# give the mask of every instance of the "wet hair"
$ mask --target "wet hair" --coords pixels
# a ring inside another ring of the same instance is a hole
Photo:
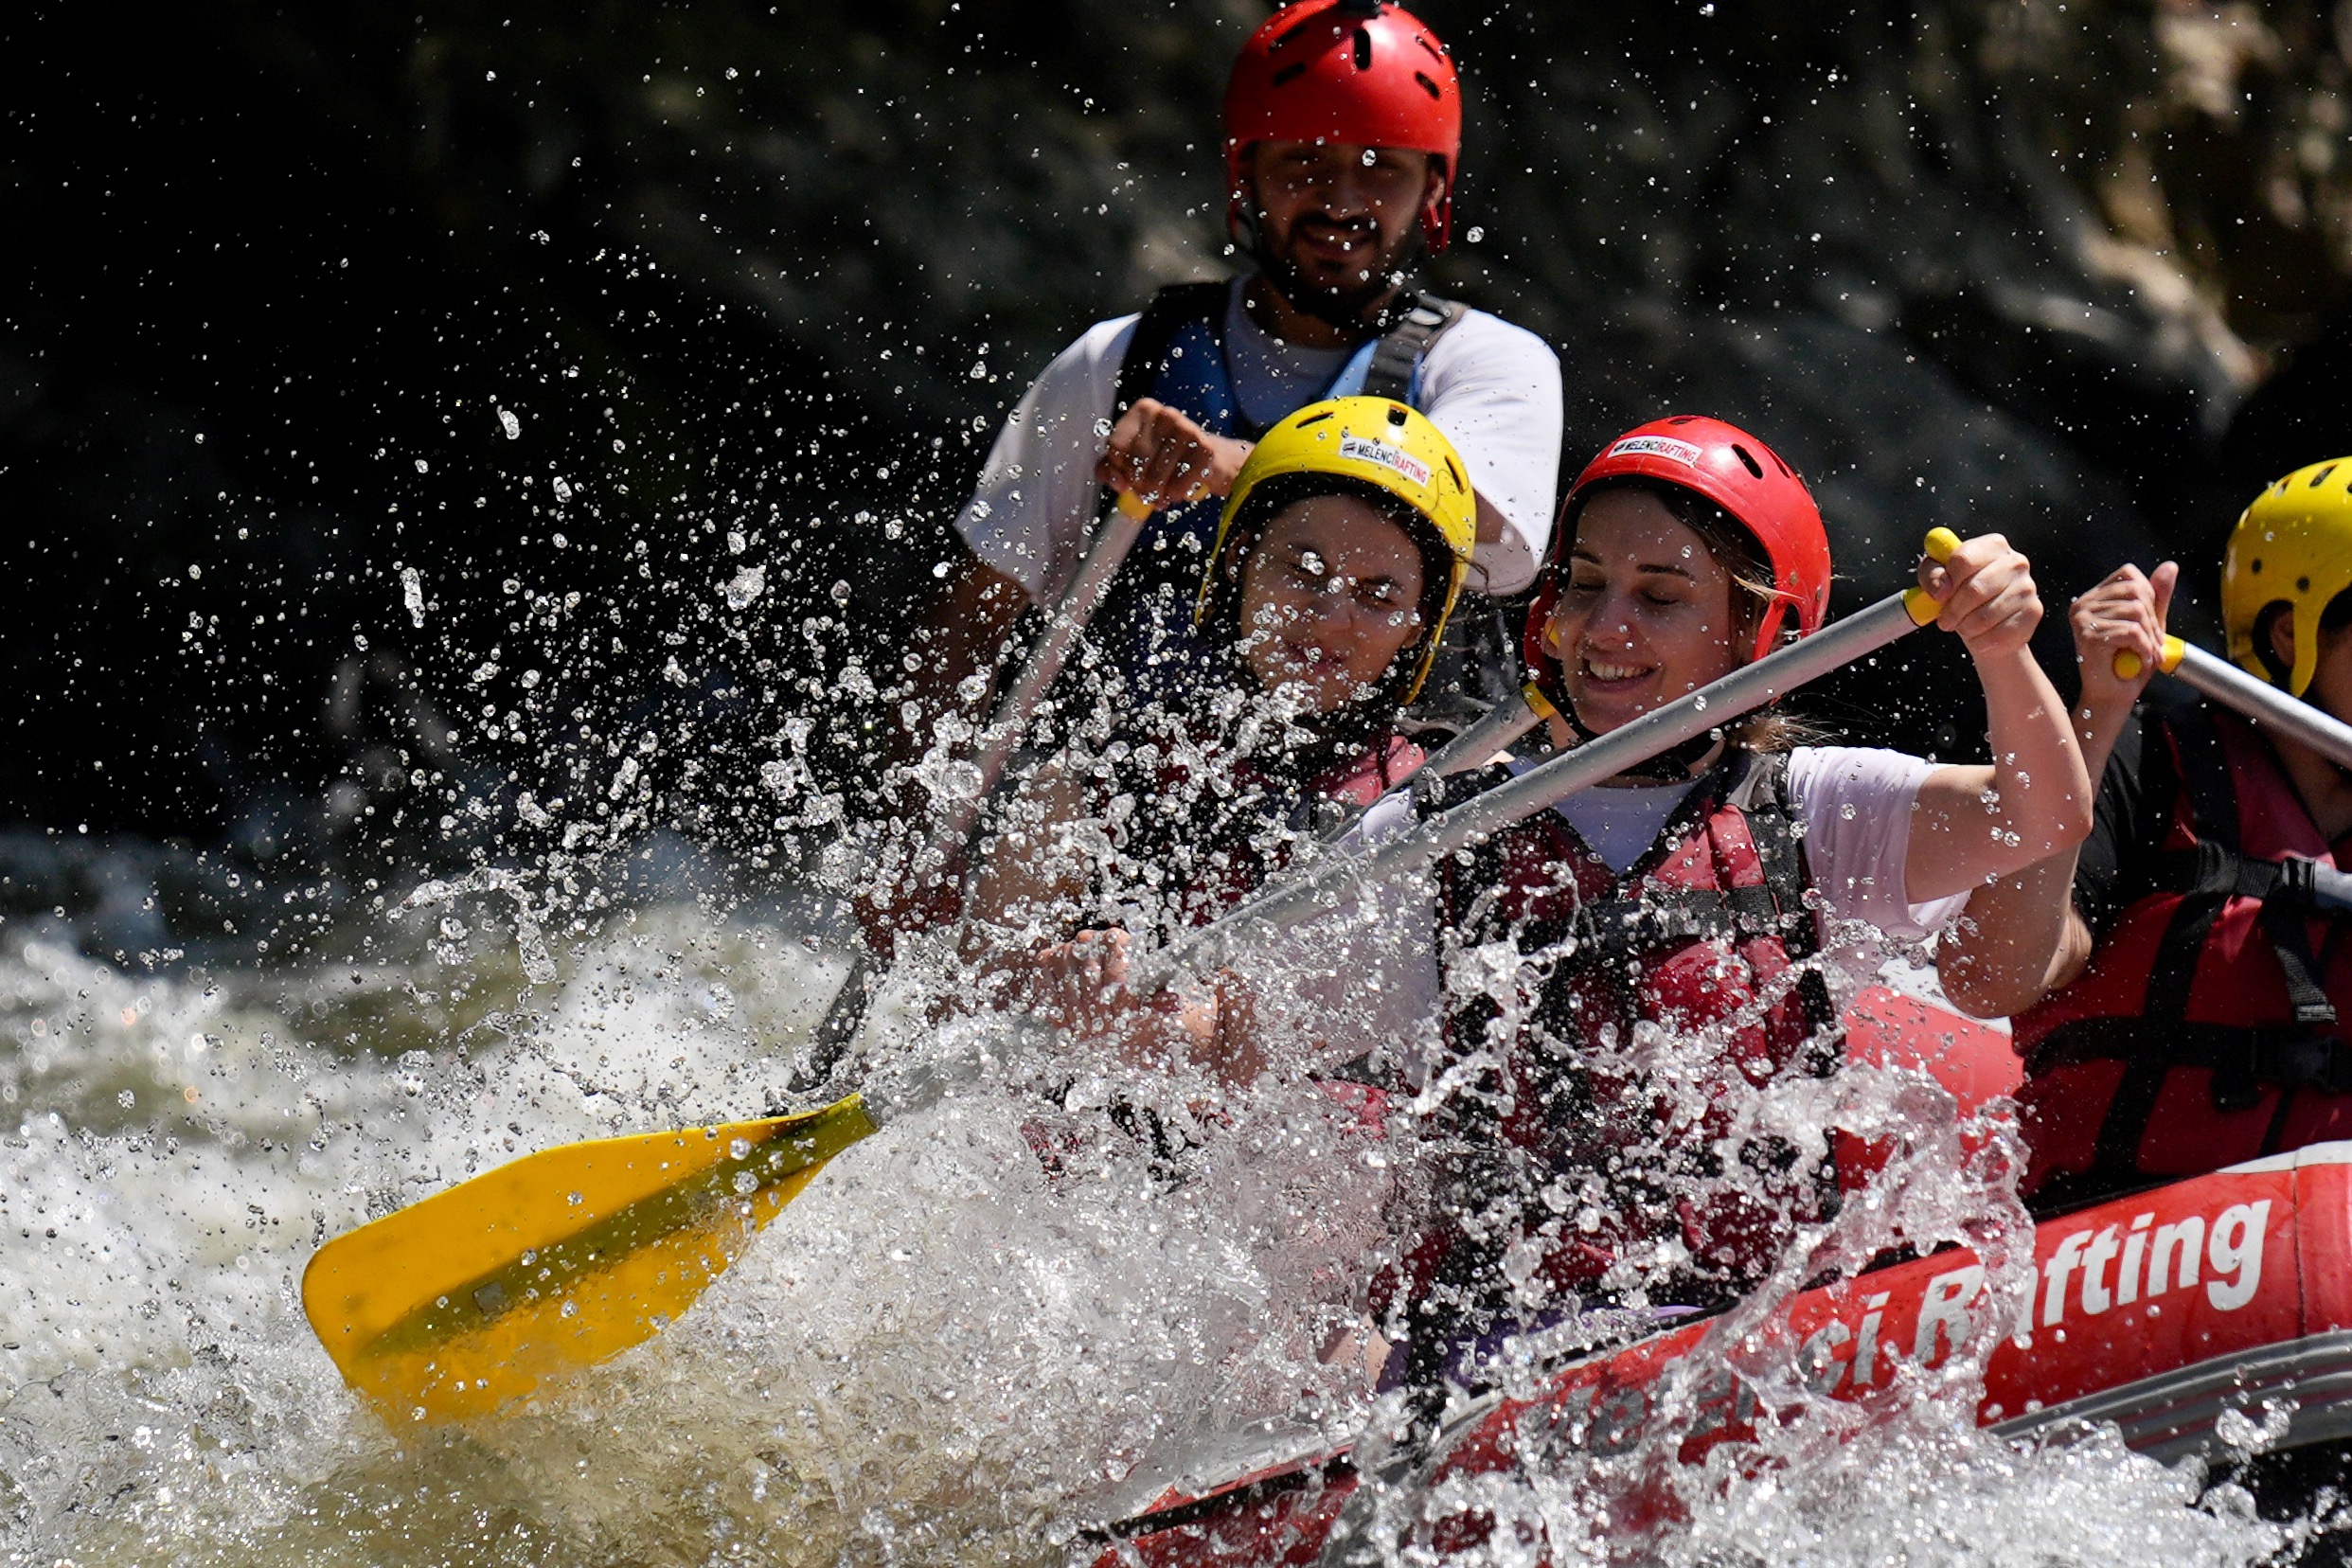
[[[1731,646],[1746,659],[1768,608],[1779,598],[1770,560],[1753,531],[1725,509],[1698,492],[1668,482],[1637,475],[1599,480],[1577,496],[1577,510],[1563,520],[1562,560],[1573,543],[1577,517],[1595,497],[1613,490],[1635,490],[1656,499],[1670,514],[1699,536],[1713,561],[1726,571],[1733,583]],[[1756,752],[1782,752],[1815,738],[1810,725],[1768,707],[1744,718],[1730,727],[1727,738],[1735,745]],[[1797,628],[1793,613],[1783,623],[1782,641],[1793,640]]]

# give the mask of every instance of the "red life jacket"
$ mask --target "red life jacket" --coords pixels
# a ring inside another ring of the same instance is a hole
[[[2024,1188],[2046,1203],[2072,1203],[2352,1134],[2352,1053],[2343,1020],[2352,1016],[2352,919],[2315,907],[2312,870],[2340,864],[2267,742],[2236,717],[2200,709],[2148,724],[2145,745],[2165,750],[2180,781],[2162,845],[2165,886],[2127,906],[2080,978],[2013,1020],[2014,1043],[2025,1060],[2028,1080],[2019,1096],[2032,1155]]]
[[[1439,1185],[1448,1236],[1434,1294],[1460,1306],[1493,1293],[1505,1254],[1533,1242],[1543,1276],[1556,1292],[1591,1288],[1627,1253],[1677,1239],[1691,1255],[1676,1287],[1703,1297],[1735,1293],[1768,1263],[1790,1219],[1815,1217],[1835,1198],[1826,1165],[1785,1148],[1741,1149],[1741,1182],[1763,1192],[1762,1203],[1721,1181],[1714,1149],[1727,1131],[1719,1103],[1741,1080],[1757,1084],[1789,1069],[1826,1075],[1838,1060],[1834,1040],[1821,1037],[1834,1014],[1817,968],[1796,968],[1819,947],[1802,856],[1783,790],[1786,756],[1735,752],[1690,793],[1643,858],[1619,878],[1556,811],[1543,811],[1440,868],[1440,904],[1459,949],[1509,940],[1541,974],[1525,1021],[1498,1042],[1499,1007],[1483,994],[1448,1019],[1450,1060],[1494,1060],[1448,1099],[1458,1160]],[[1678,1095],[1650,1078],[1637,1025],[1656,1025],[1685,1041],[1696,1031],[1720,1030],[1711,1054]]]

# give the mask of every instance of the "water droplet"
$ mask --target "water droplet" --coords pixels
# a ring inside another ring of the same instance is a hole
[[[508,439],[518,439],[522,433],[521,421],[515,414],[502,408],[497,411],[497,419]]]
[[[415,627],[421,628],[424,623],[425,604],[419,571],[414,567],[401,568],[402,600]]]
[[[571,499],[573,492],[573,488],[565,477],[558,475],[551,480],[551,489],[556,499],[560,502],[565,502]]]
[[[567,1203],[575,1207],[584,1203],[584,1196],[579,1191],[574,1191],[567,1194]]]
[[[763,593],[765,585],[764,568],[757,564],[740,568],[724,587],[723,596],[728,608],[733,611],[740,611],[748,607]]]
[[[736,1195],[749,1197],[758,1188],[758,1181],[755,1174],[747,1169],[737,1172],[732,1181],[732,1187]]]

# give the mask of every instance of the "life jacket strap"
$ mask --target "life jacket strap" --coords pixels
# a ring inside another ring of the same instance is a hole
[[[1364,376],[1362,394],[1410,403],[1419,367],[1432,344],[1468,312],[1465,305],[1418,292],[1411,296],[1397,321],[1378,340]]]
[[[2236,897],[2254,900],[2261,904],[2260,924],[2279,961],[2296,1023],[2305,1025],[2333,1025],[2339,1017],[2317,978],[2320,969],[2306,922],[2314,914],[2337,912],[2352,879],[2304,857],[2290,856],[2277,861],[2251,859],[2208,839],[2190,849],[2168,853],[2162,869],[2166,885],[2188,900],[2205,902]]]
[[[2140,1072],[2192,1066],[2212,1072],[2212,1099],[2218,1113],[2242,1112],[2258,1103],[2264,1088],[2321,1090],[2332,1094],[2352,1093],[2352,1043],[2299,1027],[2179,1024],[2156,1030],[2147,1020],[2110,1017],[2076,1021],[2057,1028],[2036,1052],[2033,1072],[2101,1059],[2129,1061]]]

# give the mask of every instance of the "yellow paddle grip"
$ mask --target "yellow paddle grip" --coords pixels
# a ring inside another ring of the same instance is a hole
[[[1530,681],[1523,686],[1522,696],[1530,710],[1541,720],[1548,721],[1561,717],[1557,709],[1536,682]]]
[[[1924,627],[1933,623],[1940,614],[1940,604],[1925,589],[1915,586],[1905,591],[1904,597],[1907,611],[1915,625]],[[1949,560],[1963,543],[1953,530],[1939,526],[1929,531],[1924,540],[1923,552],[1928,558],[1940,563]]]
[[[1118,509],[1131,520],[1140,522],[1149,517],[1154,509],[1148,504],[1130,492],[1118,491],[1115,503]]]
[[[2159,668],[2162,672],[2172,673],[2178,668],[2185,653],[2185,645],[2180,637],[2168,635],[2164,639]],[[2137,654],[2129,650],[2120,650],[2113,657],[2111,668],[2117,678],[2125,680],[2136,679],[2142,671],[2142,662]]]

